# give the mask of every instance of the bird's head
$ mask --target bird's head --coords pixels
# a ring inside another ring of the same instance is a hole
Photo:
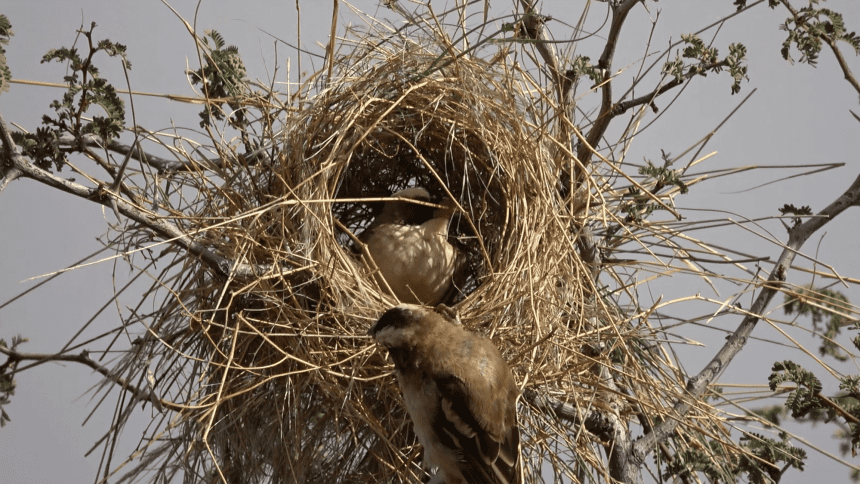
[[[433,214],[433,218],[437,218],[449,220],[457,210],[457,205],[452,199],[445,197],[441,202],[442,208],[435,209]]]
[[[390,350],[394,348],[405,348],[414,346],[415,342],[425,339],[428,334],[445,325],[450,325],[460,328],[461,324],[456,317],[454,312],[446,306],[440,305],[435,308],[412,304],[402,304],[386,311],[373,326],[369,329],[368,334],[379,344]]]
[[[379,220],[387,223],[391,223],[407,225],[420,225],[434,217],[434,208],[429,206],[411,203],[412,202],[397,199],[407,199],[425,202],[430,202],[430,195],[428,191],[421,187],[411,187],[398,191],[391,195],[392,200],[385,202]]]
[[[429,202],[430,198],[430,194],[425,188],[421,187],[411,187],[404,189],[400,190],[392,194],[391,198],[407,198],[415,200],[427,201]]]
[[[419,329],[426,309],[416,305],[403,304],[392,308],[386,311],[370,329],[368,333],[377,343],[389,349],[399,347],[406,343],[407,340],[414,336],[415,332]]]

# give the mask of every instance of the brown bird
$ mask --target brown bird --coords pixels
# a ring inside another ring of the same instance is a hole
[[[393,361],[406,408],[413,422],[415,432],[424,449],[424,470],[438,466],[438,472],[429,482],[451,484],[520,484],[519,441],[516,407],[519,392],[510,369],[497,349],[489,339],[466,330],[454,320],[429,308],[413,305],[401,305],[386,311],[368,332],[376,342],[387,349]]]
[[[379,271],[376,275],[379,285],[385,290],[387,284],[400,302],[434,305],[442,301],[452,286],[452,278],[456,269],[461,266],[465,257],[447,241],[449,222],[455,210],[455,204],[449,199],[444,199],[442,209],[396,200],[385,202],[382,212],[358,237],[361,242],[367,245],[368,251]],[[413,187],[393,193],[392,198],[405,198],[427,202],[431,201],[429,193],[425,188]]]

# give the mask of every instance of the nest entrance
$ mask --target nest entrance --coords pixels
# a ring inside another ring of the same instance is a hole
[[[335,199],[330,208],[332,217],[356,236],[378,215],[383,203],[377,200],[407,187],[419,186],[428,190],[434,203],[450,196],[464,209],[454,215],[449,231],[449,239],[467,258],[467,270],[457,298],[444,302],[455,303],[479,287],[489,275],[507,265],[503,248],[515,224],[512,198],[522,196],[523,191],[538,192],[518,166],[548,164],[539,145],[519,126],[525,114],[517,109],[520,104],[504,87],[484,62],[462,60],[454,67],[433,72],[428,69],[437,58],[417,55],[413,58],[398,58],[376,65],[370,73],[333,87],[319,96],[297,124],[305,129],[297,136],[288,135],[286,152],[294,155],[280,166],[283,171],[294,172],[298,166],[315,177],[309,196]],[[350,247],[349,236],[341,230],[334,233],[340,247]],[[287,180],[301,178],[290,172],[280,177]],[[421,77],[405,73],[432,72]]]
[[[456,283],[458,290],[453,292],[451,298],[442,302],[451,305],[460,301],[479,286],[487,271],[487,258],[484,251],[491,257],[501,235],[497,228],[504,226],[506,200],[497,180],[489,179],[474,171],[471,163],[464,161],[469,158],[462,150],[447,150],[437,148],[443,142],[431,136],[423,137],[410,145],[399,140],[369,141],[384,146],[396,154],[390,155],[375,149],[356,153],[342,175],[335,199],[350,200],[366,198],[376,199],[388,197],[393,193],[409,187],[423,187],[429,191],[431,203],[440,204],[446,197],[455,200],[466,212],[455,211],[449,226],[449,240],[465,257],[465,271]],[[332,205],[332,216],[354,235],[360,234],[381,212],[385,201],[339,202]],[[340,232],[339,239],[345,248],[352,248],[352,237]],[[417,155],[411,146],[418,149]],[[482,162],[490,158],[485,155]]]

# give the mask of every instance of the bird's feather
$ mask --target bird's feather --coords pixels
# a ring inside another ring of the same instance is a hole
[[[516,417],[517,388],[509,368],[493,344],[487,339],[468,331],[447,317],[425,308],[405,305],[390,310],[379,320],[371,331],[378,342],[387,348],[395,364],[407,409],[413,421],[416,433],[425,449],[425,458],[430,465],[439,467],[447,484],[462,482],[473,484],[511,484],[519,482],[519,436]]]
[[[392,194],[394,199],[385,203],[382,211],[358,237],[367,247],[374,264],[379,270],[376,276],[382,290],[389,288],[401,302],[434,305],[448,297],[453,287],[453,277],[458,268],[463,267],[464,259],[461,253],[448,242],[448,227],[455,205],[447,199],[441,209],[395,199],[400,198],[429,202],[429,194],[424,188],[414,187]]]

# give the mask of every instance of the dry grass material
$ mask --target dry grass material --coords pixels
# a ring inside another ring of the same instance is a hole
[[[411,482],[417,478],[419,450],[388,361],[365,334],[373,321],[396,302],[375,283],[371,268],[350,251],[353,239],[380,209],[379,199],[408,186],[424,186],[437,201],[446,195],[459,203],[451,227],[451,241],[468,255],[468,272],[459,294],[449,301],[466,327],[489,336],[512,365],[518,384],[586,409],[599,408],[626,421],[642,411],[654,419],[668,418],[684,381],[657,343],[642,314],[621,311],[606,288],[596,288],[576,249],[577,227],[592,218],[622,221],[619,198],[600,179],[612,171],[597,164],[575,201],[559,196],[561,169],[577,163],[558,147],[570,145],[570,133],[548,108],[553,93],[539,90],[530,75],[501,55],[492,62],[454,47],[445,36],[428,36],[383,42],[371,35],[345,42],[328,79],[323,71],[295,95],[297,109],[279,110],[270,96],[260,96],[269,109],[252,123],[268,156],[252,161],[236,155],[243,141],[215,140],[220,161],[187,174],[167,196],[184,229],[227,259],[268,268],[255,279],[221,278],[183,254],[162,253],[161,260],[175,256],[149,295],[164,302],[153,314],[141,315],[149,329],[120,368],[140,373],[140,361],[151,361],[159,390],[175,412],[126,476],[139,476],[154,469],[168,477],[180,471],[190,480],[238,482]],[[609,481],[602,441],[521,400],[519,412],[526,483],[552,478],[549,469],[569,479]],[[728,439],[712,409],[703,405],[680,428],[691,439]],[[178,156],[199,164],[189,145],[176,143]],[[123,233],[128,246],[140,242],[131,231]]]

